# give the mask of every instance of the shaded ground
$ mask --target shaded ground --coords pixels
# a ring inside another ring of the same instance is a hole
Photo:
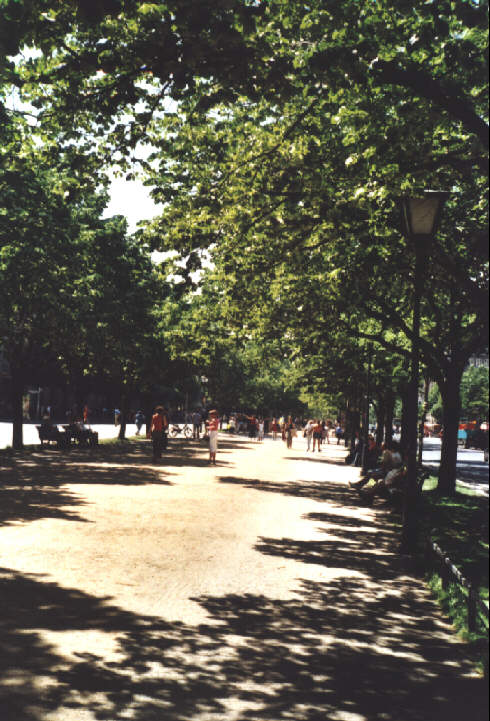
[[[148,444],[143,441],[125,447],[71,452],[65,456],[53,451],[30,455],[1,470],[0,503],[0,720],[5,721],[90,721],[94,719],[152,721],[456,721],[487,718],[485,689],[465,655],[465,647],[452,633],[415,571],[396,555],[396,532],[385,507],[359,508],[346,482],[357,471],[341,465],[343,449],[327,448],[324,456],[305,459],[301,445],[288,453],[281,442],[256,445],[240,441],[222,444],[218,467],[207,467],[204,446],[175,442],[161,467],[150,464]]]

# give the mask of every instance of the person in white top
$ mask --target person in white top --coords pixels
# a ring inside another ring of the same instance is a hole
[[[307,446],[306,451],[310,451],[311,447],[313,432],[314,422],[310,419],[307,423],[304,430],[304,435],[306,438],[307,442]]]
[[[209,434],[209,463],[216,465],[216,454],[218,446],[218,439],[219,419],[217,410],[211,410],[208,414],[208,419],[206,423],[206,427]]]
[[[263,418],[259,418],[258,423],[258,442],[262,442],[264,438],[264,420]]]

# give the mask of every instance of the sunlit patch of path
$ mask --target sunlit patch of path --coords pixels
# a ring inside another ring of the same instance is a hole
[[[39,454],[6,470],[0,530],[1,565],[0,718],[7,721],[83,721],[131,719],[142,721],[451,721],[485,718],[485,703],[479,678],[421,581],[396,553],[397,536],[386,510],[360,508],[346,483],[357,471],[343,464],[344,449],[326,446],[321,454],[306,454],[303,439],[296,439],[291,451],[280,441],[261,444],[222,437],[217,467],[207,465],[205,444],[174,442],[161,464],[151,464],[148,442],[86,454]]]

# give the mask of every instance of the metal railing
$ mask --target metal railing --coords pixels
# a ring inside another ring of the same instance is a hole
[[[437,570],[440,574],[443,589],[447,590],[452,579],[455,579],[456,583],[466,590],[467,622],[469,631],[473,632],[477,630],[478,611],[486,620],[486,630],[488,630],[489,608],[480,596],[473,583],[467,580],[451,560],[438,545],[429,538],[427,541],[426,554],[429,560],[431,556],[437,559]]]

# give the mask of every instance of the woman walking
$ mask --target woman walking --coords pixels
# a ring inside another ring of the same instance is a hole
[[[165,415],[163,406],[157,406],[155,409],[155,413],[152,417],[150,432],[152,441],[153,453],[153,460],[154,462],[161,459],[164,442],[165,432],[168,425],[168,421]]]
[[[219,422],[218,413],[215,409],[208,412],[208,419],[206,423],[207,430],[209,435],[209,464],[212,464],[216,465],[216,454],[218,446],[218,436]]]
[[[295,427],[291,416],[289,416],[285,427],[286,440],[287,448],[290,449],[292,448],[292,441],[295,430]]]
[[[316,420],[313,429],[313,445],[312,452],[316,451],[315,450],[315,444],[319,453],[321,450],[320,445],[321,447],[322,433],[322,425],[320,420]]]
[[[313,433],[314,421],[312,420],[308,420],[304,430],[304,435],[307,441],[307,451],[310,451],[311,447]]]

